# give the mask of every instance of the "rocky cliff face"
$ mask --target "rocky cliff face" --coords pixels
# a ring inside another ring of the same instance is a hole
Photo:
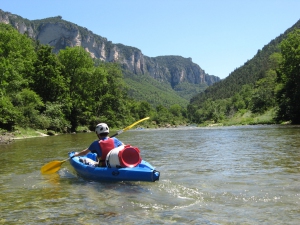
[[[147,74],[156,79],[162,82],[169,82],[173,88],[174,87],[181,82],[186,82],[194,84],[204,84],[211,85],[216,82],[221,81],[219,77],[206,74],[205,71],[200,68],[200,66],[192,62],[191,58],[184,58],[180,56],[170,56],[150,57],[144,56],[140,50],[136,48],[119,44],[115,44],[100,36],[95,34],[87,29],[64,20],[60,16],[41,20],[37,20],[31,21],[10,13],[4,12],[0,9],[0,22],[13,25],[21,33],[26,33],[31,37],[39,41],[43,44],[47,44],[54,47],[54,53],[66,47],[81,46],[94,57],[109,62],[119,62],[126,69],[136,74]]]

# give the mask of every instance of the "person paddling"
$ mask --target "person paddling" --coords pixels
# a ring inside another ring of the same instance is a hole
[[[105,123],[98,123],[95,129],[95,132],[99,140],[94,140],[89,147],[85,149],[80,152],[75,152],[74,157],[78,156],[82,156],[87,154],[90,152],[95,153],[97,154],[98,162],[94,162],[96,163],[93,165],[97,165],[103,167],[107,166],[106,165],[105,162],[107,154],[113,149],[117,147],[124,146],[124,145],[120,140],[115,137],[110,138],[108,135],[109,135],[109,128],[107,124]]]

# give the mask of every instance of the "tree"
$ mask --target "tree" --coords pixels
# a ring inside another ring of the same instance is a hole
[[[17,30],[6,24],[0,23],[0,111],[1,113],[0,126],[8,130],[12,130],[14,125],[16,121],[21,115],[21,113],[16,106],[13,101],[18,94],[22,92],[22,90],[28,88],[28,84],[29,82],[28,78],[32,74],[33,70],[33,63],[35,60],[36,55],[31,40],[24,35],[20,34]]]
[[[246,104],[243,98],[240,94],[241,93],[237,93],[231,98],[232,102],[232,103],[236,111],[241,110],[246,108]]]
[[[130,113],[130,107],[129,100],[127,96],[127,89],[123,79],[122,69],[117,64],[113,63],[101,63],[92,74],[93,77],[92,82],[94,83],[89,85],[92,87],[93,95],[93,113],[95,114],[97,121],[105,121],[112,127],[119,127],[123,124],[127,123],[131,118]]]
[[[170,123],[172,116],[172,115],[167,108],[160,104],[156,108],[156,114],[153,119],[154,120],[158,123],[156,124]]]
[[[152,113],[153,115],[153,110],[150,104],[151,103],[145,102],[147,101],[143,101],[139,103],[138,110],[139,119],[145,118],[146,117],[151,116]]]
[[[19,115],[16,119],[17,124],[23,127],[32,127],[37,128],[39,122],[35,119],[39,116],[39,109],[44,106],[44,105],[40,97],[33,91],[29,89],[24,89],[11,99],[15,107],[18,111]]]
[[[10,131],[13,130],[13,127],[15,123],[16,118],[19,116],[20,112],[16,109],[12,103],[10,98],[7,96],[2,96],[0,99],[0,128],[3,128]]]
[[[45,123],[41,124],[41,127],[56,131],[57,132],[65,131],[66,133],[68,127],[70,126],[66,120],[65,121],[65,116],[63,112],[63,105],[58,103],[47,102],[45,108],[47,109],[43,112],[42,117],[45,119],[40,121]]]
[[[178,104],[175,104],[171,105],[169,111],[174,115],[172,116],[179,117],[179,119],[182,115],[182,107]]]
[[[35,59],[36,55],[33,46],[32,41],[24,35],[20,34],[17,30],[8,25],[0,23],[0,77],[1,75],[0,84],[0,94],[5,95],[14,95],[23,89],[28,87],[28,76],[32,75],[33,69],[33,63]]]
[[[255,113],[262,113],[266,111],[268,109],[275,106],[275,85],[276,73],[274,70],[270,69],[267,73],[266,77],[261,79],[256,82],[256,85],[253,91],[251,101],[251,111]]]
[[[62,74],[64,77],[66,84],[67,91],[65,93],[64,99],[65,111],[66,119],[70,121],[71,125],[71,132],[75,132],[75,131],[79,124],[80,117],[84,117],[84,112],[88,111],[89,107],[89,101],[87,101],[90,97],[90,89],[89,85],[91,80],[91,75],[94,68],[93,61],[88,52],[87,52],[81,47],[74,47],[72,48],[68,47],[65,49],[60,51],[58,55],[59,60],[62,65]]]
[[[52,47],[44,45],[39,45],[37,52],[37,58],[34,64],[34,72],[32,76],[32,81],[30,87],[42,98],[45,103],[49,101],[50,102],[54,102],[59,100],[63,97],[66,90],[66,81],[61,73],[62,67],[57,57],[52,51]]]
[[[277,72],[278,77],[277,82],[282,85],[277,93],[277,100],[279,107],[277,114],[277,120],[281,121],[284,120],[286,121],[289,120],[294,124],[300,124],[300,87],[300,30],[296,29],[288,35],[288,38],[283,41],[280,46],[283,60]]]

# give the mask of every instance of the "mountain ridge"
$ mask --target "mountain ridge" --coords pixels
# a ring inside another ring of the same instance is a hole
[[[94,58],[107,62],[116,62],[121,64],[122,69],[129,71],[133,74],[140,74],[147,75],[160,82],[168,84],[171,89],[179,96],[186,99],[187,95],[183,96],[177,91],[177,86],[183,83],[191,84],[192,87],[198,85],[202,87],[200,92],[204,90],[205,85],[209,86],[221,80],[219,77],[207,74],[198,64],[193,63],[191,58],[185,58],[181,56],[165,56],[149,57],[144,55],[140,49],[133,47],[124,45],[120,43],[115,44],[103,37],[94,33],[86,28],[68,21],[63,20],[61,16],[52,17],[38,20],[31,20],[25,19],[20,16],[5,12],[0,9],[0,22],[10,24],[14,27],[21,33],[26,34],[30,37],[38,41],[42,44],[47,44],[53,47],[53,51],[56,53],[61,49],[68,47],[79,46],[83,47]],[[184,86],[189,89],[188,85]]]

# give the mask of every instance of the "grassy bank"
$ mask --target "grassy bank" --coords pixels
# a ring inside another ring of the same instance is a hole
[[[262,114],[254,114],[249,111],[243,112],[239,112],[230,118],[229,118],[218,123],[214,123],[213,121],[206,121],[205,123],[198,125],[201,126],[223,126],[242,125],[248,125],[267,124],[276,124],[275,119],[274,121],[275,113],[275,109],[271,109]]]
[[[274,124],[276,123],[274,119],[275,115],[275,110],[273,109],[268,111],[267,111],[263,114],[254,114],[249,111],[248,111],[244,113],[238,112],[240,113],[235,114],[235,116],[224,122],[225,127],[226,126],[235,125],[246,125],[265,124]]]
[[[47,134],[47,131],[41,130],[37,130],[30,128],[25,128],[17,127],[14,132],[10,133],[13,135],[13,139],[20,139],[25,138],[36,137],[49,136],[49,134]]]

